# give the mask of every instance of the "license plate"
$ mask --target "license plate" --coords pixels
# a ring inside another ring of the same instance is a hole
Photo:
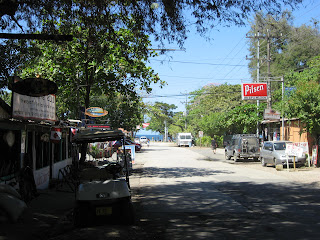
[[[96,208],[96,215],[98,216],[102,216],[111,215],[112,213],[112,207],[100,207]]]

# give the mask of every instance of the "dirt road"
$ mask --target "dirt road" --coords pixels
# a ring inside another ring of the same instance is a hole
[[[30,235],[35,239],[67,240],[72,239],[93,239],[97,240],[114,239],[203,239],[320,239],[319,227],[320,217],[320,193],[317,181],[319,171],[277,172],[274,168],[262,168],[259,163],[249,162],[232,163],[224,160],[223,149],[214,154],[209,149],[185,148],[179,148],[169,144],[158,144],[152,143],[150,147],[144,146],[143,152],[137,153],[131,177],[132,197],[136,211],[136,224],[132,226],[105,224],[83,228],[74,228],[70,217],[73,200],[72,195],[48,193],[49,199],[54,201],[55,210],[36,208],[41,204],[49,204],[43,194],[33,204],[33,208],[36,212],[32,221],[26,225],[28,229],[33,229]],[[297,181],[301,178],[306,179],[309,172],[316,179],[312,181]],[[25,229],[20,222],[19,231]],[[3,234],[5,240],[10,239],[8,235]],[[55,213],[60,209],[59,215]],[[53,199],[60,196],[61,199]]]
[[[162,145],[152,145],[137,156],[136,169],[141,171],[141,175],[133,179],[140,227],[148,234],[156,239],[289,239],[319,239],[319,224],[320,196],[318,184],[295,181],[284,173],[279,175],[273,167],[264,169],[257,163],[250,164],[244,163],[235,164],[223,161],[224,155],[220,152],[210,158],[203,152],[192,149],[173,147]]]

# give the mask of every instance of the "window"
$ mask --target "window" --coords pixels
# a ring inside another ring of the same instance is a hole
[[[66,142],[66,138],[62,138],[61,140],[62,154],[62,159],[60,160],[65,160],[67,156],[66,157],[67,153]]]
[[[62,160],[61,157],[61,141],[57,143],[54,143],[54,162],[58,162]]]
[[[50,162],[50,146],[49,137],[48,133],[38,132],[36,132],[35,135],[35,141],[36,161],[36,169],[39,169],[44,167],[49,166]],[[29,148],[29,145],[32,145],[32,142],[29,142],[28,146]],[[29,135],[32,135],[32,133],[29,133]]]
[[[286,143],[284,142],[280,142],[282,143],[275,143],[274,145],[274,149],[277,150],[285,150],[286,148]]]
[[[264,144],[264,149],[267,150],[271,151],[272,149],[272,143],[268,143],[268,142]]]
[[[4,177],[14,173],[20,168],[20,162],[21,140],[21,131],[10,130],[4,129],[0,129],[0,149],[1,153],[0,164],[0,177]]]

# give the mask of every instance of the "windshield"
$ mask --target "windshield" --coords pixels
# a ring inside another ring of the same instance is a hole
[[[191,137],[192,136],[188,135],[187,134],[186,139],[191,139]]]
[[[186,139],[186,136],[185,135],[181,135],[180,138],[181,139]]]
[[[278,143],[274,143],[274,149],[277,150],[285,150],[286,148],[286,143],[284,142],[280,142]]]

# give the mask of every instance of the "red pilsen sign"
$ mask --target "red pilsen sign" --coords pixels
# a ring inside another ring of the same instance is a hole
[[[267,94],[267,83],[242,83],[241,87],[242,95],[242,99],[245,100],[267,100],[268,95]]]

